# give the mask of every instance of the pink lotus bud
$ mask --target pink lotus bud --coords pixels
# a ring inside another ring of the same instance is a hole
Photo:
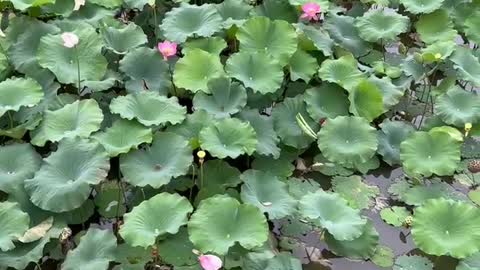
[[[61,36],[63,40],[64,44],[63,45],[68,48],[72,48],[76,46],[79,42],[79,39],[77,35],[73,33],[69,32],[64,32]]]
[[[214,255],[201,255],[200,257],[199,255],[199,260],[200,264],[204,270],[219,270],[222,266],[222,260],[218,257]]]
[[[158,48],[159,52],[163,55],[164,60],[168,60],[168,57],[173,56],[177,53],[177,44],[173,42],[167,41],[163,41],[165,42],[158,43]]]
[[[320,6],[316,3],[311,2],[303,5],[302,8],[303,13],[301,16],[301,18],[311,20],[318,21],[319,19],[318,15],[321,11],[321,10]]]

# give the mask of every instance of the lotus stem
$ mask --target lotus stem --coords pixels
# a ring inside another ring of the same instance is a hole
[[[9,120],[9,127],[10,129],[13,128],[13,119],[10,111],[7,112],[7,113]]]
[[[81,81],[80,67],[80,63],[79,59],[78,50],[76,46],[75,49],[75,53],[77,65],[77,72],[78,78],[77,76],[78,82],[78,95],[81,96],[81,84],[80,79]]]
[[[192,163],[191,167],[192,165],[192,187],[190,188],[189,199],[191,201],[192,201],[193,193],[193,188],[195,185],[195,167]]]
[[[156,5],[154,5],[156,4],[152,5],[154,20],[154,33],[155,41],[159,40],[157,38],[157,29],[158,25],[157,18]]]
[[[317,135],[316,134],[313,130],[308,124],[300,113],[298,113],[296,117],[297,123],[298,124],[305,134],[313,138],[313,139],[317,139]]]

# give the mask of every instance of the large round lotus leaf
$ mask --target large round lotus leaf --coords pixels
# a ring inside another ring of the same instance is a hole
[[[267,156],[271,156],[277,159],[280,155],[280,148],[277,146],[280,140],[275,132],[272,118],[261,114],[257,110],[253,109],[251,110],[243,110],[236,116],[244,121],[248,121],[255,131],[257,136],[258,141],[256,147],[256,153]]]
[[[218,12],[223,19],[223,25],[225,29],[227,29],[234,25],[241,26],[250,15],[250,11],[252,10],[252,6],[247,4],[243,1],[231,0],[225,0],[216,6]]]
[[[238,119],[232,118],[228,118],[210,124],[201,130],[199,136],[200,144],[203,149],[208,151],[212,155],[219,158],[224,158],[228,157],[235,158],[243,154],[251,155],[255,151],[257,142],[256,133],[252,126],[248,122],[244,122]]]
[[[305,81],[305,82],[309,82],[310,80],[317,71],[318,67],[318,64],[316,59],[305,51],[299,49],[292,55],[288,62],[290,73],[290,77],[292,81],[297,81],[295,80],[301,79]]]
[[[188,228],[190,239],[199,250],[203,252],[210,252],[222,255],[226,254],[230,247],[234,246],[237,241],[243,248],[250,249],[261,246],[268,239],[268,225],[265,217],[257,207],[247,204],[240,204],[236,199],[222,195],[202,200],[198,208],[193,214],[188,224]]]
[[[38,7],[52,3],[56,2],[54,1],[56,0],[11,0],[10,2],[12,3],[15,8],[23,11],[31,7]]]
[[[478,252],[460,261],[456,269],[454,270],[476,270],[480,269],[480,252]]]
[[[125,221],[119,232],[123,239],[131,246],[141,246],[145,248],[155,244],[156,237],[168,234],[176,234],[181,226],[187,223],[187,216],[193,209],[189,202],[186,198],[176,194],[160,193],[136,206],[132,211],[124,215]]]
[[[440,8],[445,0],[400,0],[400,3],[402,3],[408,11],[414,14],[425,13],[430,13]]]
[[[96,101],[92,99],[84,99],[64,106],[60,109],[53,111],[45,111],[43,120],[38,128],[33,133],[31,144],[38,146],[44,146],[47,141],[58,142],[64,138],[87,137],[93,132],[99,129],[104,117],[101,109]]]
[[[158,245],[159,256],[161,257],[163,261],[176,267],[181,266],[193,265],[197,265],[198,261],[197,255],[196,255],[191,251],[195,249],[194,244],[190,242],[187,229],[186,227],[181,227],[178,233],[167,238],[159,242]]]
[[[368,81],[374,84],[381,91],[383,98],[383,104],[384,110],[387,110],[394,106],[398,104],[403,96],[405,91],[405,89],[396,85],[392,83],[392,80],[388,77],[378,78],[372,75],[372,76],[368,78]]]
[[[380,191],[378,187],[369,185],[363,182],[360,176],[355,175],[353,176],[345,177],[337,176],[332,179],[332,188],[334,192],[338,194],[347,201],[349,206],[356,209],[367,209],[371,206],[374,201],[374,198],[379,195]]]
[[[168,126],[167,131],[175,133],[182,136],[187,139],[190,143],[192,149],[196,149],[200,146],[198,141],[199,133],[203,128],[209,125],[213,121],[213,116],[203,110],[196,110],[191,114],[187,114],[185,121],[180,124],[173,126]]]
[[[104,131],[105,132],[95,134],[93,137],[96,140],[102,145],[111,157],[118,156],[116,155],[127,153],[133,148],[137,148],[140,144],[145,143],[151,143],[152,139],[152,130],[138,123],[138,122],[121,119],[119,119],[109,128]]]
[[[186,174],[193,160],[191,153],[191,149],[187,140],[181,136],[170,132],[163,132],[155,134],[152,146],[145,149],[141,149],[133,151],[125,155],[121,156],[120,163],[120,168],[124,176],[124,180],[133,185],[142,187],[148,185],[157,188],[169,183],[172,178]]]
[[[399,34],[407,32],[409,29],[409,18],[405,16],[399,14],[394,11],[387,11],[380,9],[372,9],[364,13],[362,17],[357,17],[355,25],[358,28],[360,36],[366,41],[375,42],[379,41],[382,43],[384,43],[395,40]]]
[[[307,105],[307,110],[310,116],[317,122],[325,118],[334,118],[338,116],[343,116],[349,114],[349,101],[344,89],[335,84],[328,83],[324,83],[319,87],[308,89],[305,93],[305,102]]]
[[[227,117],[240,111],[247,104],[247,93],[244,87],[236,82],[231,82],[230,78],[223,77],[215,78],[209,81],[207,85],[211,95],[208,95],[202,92],[197,92],[193,99],[193,106],[197,109],[202,109],[209,113],[214,115],[219,118]]]
[[[283,252],[268,260],[266,267],[260,269],[269,270],[302,270],[302,264],[300,260],[296,258],[291,254],[286,252]]]
[[[480,63],[479,56],[475,56],[472,51],[466,48],[460,47],[457,46],[456,50],[450,59],[454,64],[454,68],[457,70],[457,74],[463,79],[471,82],[476,86],[480,86]]]
[[[30,144],[14,144],[0,147],[0,191],[9,192],[19,186],[23,186],[24,179],[25,180],[33,177],[35,172],[40,168],[41,160],[40,156]]]
[[[107,61],[102,53],[103,40],[93,27],[84,27],[72,31],[79,37],[79,42],[77,46],[73,48],[68,48],[63,45],[63,40],[60,34],[50,34],[42,37],[37,53],[37,58],[40,66],[48,69],[54,73],[59,82],[67,84],[72,83],[78,86],[78,65],[77,60],[78,58],[80,69],[80,81],[97,81],[102,79],[107,70]]]
[[[368,53],[371,49],[370,44],[361,38],[355,25],[355,18],[348,16],[343,16],[339,15],[329,14],[325,20],[325,24],[324,25],[333,40],[341,47],[349,51],[356,56],[362,56]]]
[[[16,245],[12,242],[15,241],[20,237],[28,230],[29,226],[30,219],[27,213],[22,211],[17,203],[9,202],[0,202],[0,225],[2,229],[0,233],[0,250],[5,252],[14,249]]]
[[[118,244],[115,255],[116,257],[115,262],[122,263],[113,268],[115,270],[135,270],[144,268],[147,263],[152,260],[152,254],[153,248],[133,247],[127,244],[128,243],[124,243],[119,245]]]
[[[353,171],[341,165],[334,163],[330,161],[321,154],[319,154],[314,157],[314,164],[312,165],[312,169],[319,172],[324,175],[331,176],[339,175],[340,176],[349,176],[353,174]]]
[[[447,11],[442,9],[429,14],[422,15],[419,19],[415,25],[415,27],[420,36],[421,40],[428,44],[434,43],[440,41],[453,40],[457,34],[456,30],[453,29],[453,24]]]
[[[473,123],[480,122],[480,97],[472,92],[463,90],[459,87],[453,87],[446,93],[437,98],[435,104],[435,109],[437,113],[445,123],[457,126],[462,128],[467,123]]]
[[[479,24],[480,26],[480,18],[479,13],[475,13],[477,14],[469,17],[465,20],[465,33],[469,40],[477,44],[480,44],[480,31],[478,27]]]
[[[211,54],[200,49],[192,49],[187,52],[184,57],[177,62],[175,66],[175,70],[173,75],[173,79],[176,86],[187,89],[193,92],[201,91],[209,93],[208,87],[207,83],[212,79],[224,75],[223,66],[220,62],[219,56]]]
[[[214,55],[220,55],[221,52],[227,47],[227,43],[226,42],[223,38],[219,37],[212,37],[208,38],[204,38],[192,40],[185,43],[182,50],[183,54],[185,54],[189,51],[193,49],[200,49]]]
[[[127,53],[131,49],[135,48],[147,43],[147,37],[144,33],[142,28],[133,23],[131,23],[126,26],[122,28],[108,27],[102,30],[102,35],[104,40],[107,48],[108,48],[119,54],[123,54]]]
[[[168,63],[163,59],[161,54],[156,50],[144,47],[140,47],[132,50],[127,53],[119,63],[120,64],[119,69],[128,76],[125,86],[130,93],[139,92],[143,90],[147,90],[159,92],[161,94],[167,94],[171,84],[170,79],[170,73]]]
[[[240,51],[245,52],[254,53],[262,51],[271,56],[282,65],[286,64],[289,58],[294,54],[297,49],[297,36],[294,27],[286,21],[278,20],[273,21],[266,17],[253,17],[244,23],[239,29],[236,35],[240,43]]]
[[[123,0],[89,0],[90,3],[94,3],[94,4],[108,8],[115,8],[121,6],[123,2]]]
[[[103,230],[96,228],[90,228],[85,235],[80,238],[80,242],[76,248],[68,252],[64,262],[63,263],[61,268],[67,270],[108,270],[109,262],[115,260],[115,255],[117,243],[115,235],[109,230]]]
[[[350,90],[349,100],[350,102],[350,112],[357,116],[363,117],[364,118],[371,122],[379,116],[384,112],[383,99],[383,95],[379,88],[373,83],[365,79],[362,79],[357,86]]]
[[[430,133],[426,132],[415,132],[415,133],[402,142],[400,146],[400,157],[405,170],[414,174],[420,174],[427,177],[436,174],[441,176],[446,175],[452,175],[457,167],[460,160],[460,144],[448,134],[443,132],[434,132]]]
[[[417,185],[412,187],[408,187],[405,191],[400,193],[398,197],[404,202],[409,205],[418,206],[423,205],[427,201],[431,199],[443,198],[450,199],[457,201],[466,201],[468,200],[467,196],[460,192],[456,190],[450,185],[444,182],[434,182],[428,185]]]
[[[378,131],[378,152],[383,158],[385,162],[392,166],[400,163],[400,144],[405,140],[415,131],[414,127],[410,123],[399,121],[393,121],[385,120],[380,126],[382,131]]]
[[[25,181],[25,187],[33,203],[42,209],[54,212],[63,212],[72,210],[81,206],[83,202],[87,199],[91,191],[90,185],[94,185],[100,183],[107,175],[110,165],[107,155],[99,144],[76,138],[61,141],[56,152],[44,159],[42,166],[36,173],[33,179],[29,179]]]
[[[322,80],[338,84],[349,91],[358,85],[364,76],[357,68],[357,64],[356,60],[352,57],[348,56],[343,56],[338,59],[333,60],[329,59],[323,61],[319,70],[319,76]]]
[[[270,219],[279,219],[294,213],[296,209],[296,201],[288,192],[286,183],[280,181],[278,177],[266,171],[248,170],[242,174],[241,178],[245,184],[242,185],[241,196],[242,202],[254,205],[267,214]]]
[[[369,125],[368,121],[360,117],[339,116],[333,119],[328,119],[318,134],[318,145],[324,156],[331,161],[349,166],[349,167],[367,162],[375,153],[377,149],[377,140],[374,128]]]
[[[393,270],[433,270],[433,264],[430,260],[425,257],[415,255],[413,256],[402,255],[397,258],[393,267]]]
[[[321,51],[323,55],[328,56],[332,55],[333,51],[334,41],[330,37],[327,32],[320,28],[317,28],[311,25],[297,24],[296,28],[297,27],[306,38],[312,42],[314,47]]]
[[[247,87],[252,89],[254,92],[258,92],[262,94],[272,93],[280,88],[284,78],[283,73],[282,66],[279,64],[269,56],[262,52],[244,52],[242,51],[231,56],[227,61],[225,69],[230,76],[239,80]]]
[[[203,166],[203,182],[201,179],[199,185],[200,190],[206,189],[215,194],[220,193],[224,193],[227,188],[231,187],[235,187],[241,183],[240,172],[236,167],[233,167],[226,162],[222,160],[210,160],[205,162]]]
[[[129,94],[125,96],[119,96],[112,100],[110,107],[111,112],[118,114],[125,119],[131,120],[135,119],[142,124],[146,126],[158,125],[175,124],[181,123],[185,118],[186,108],[180,105],[176,97],[167,98],[166,96],[162,96],[155,92],[144,91],[134,94]]]
[[[283,178],[288,177],[292,175],[294,170],[295,170],[295,166],[292,164],[292,160],[284,156],[280,155],[280,157],[276,159],[269,157],[262,156],[256,157],[252,164],[252,168],[256,170],[264,171],[268,171],[275,175]]]
[[[349,241],[340,241],[334,238],[329,232],[325,233],[325,241],[327,244],[330,251],[339,256],[344,256],[353,259],[367,259],[374,255],[376,248],[378,244],[379,235],[371,221],[368,221],[361,229],[361,233],[359,237]]]
[[[438,256],[447,255],[457,258],[464,258],[471,255],[480,250],[480,209],[469,204],[441,198],[442,199],[433,199],[428,201],[422,206],[416,208],[412,226],[412,233],[415,244],[426,253]]]
[[[114,181],[109,181],[103,183],[96,188],[96,194],[94,200],[95,205],[99,214],[103,217],[108,218],[115,218],[122,215],[126,212],[125,201],[125,196],[123,190],[123,183]]]
[[[252,15],[268,17],[272,20],[281,20],[286,21],[290,23],[296,23],[300,14],[299,13],[297,8],[289,4],[288,0],[264,0],[261,5],[257,5],[253,11]]]
[[[272,115],[276,132],[285,145],[294,147],[298,149],[306,148],[315,140],[306,134],[299,125],[297,121],[297,115],[300,114],[315,133],[318,130],[319,126],[312,118],[310,118],[306,108],[303,95],[298,95],[293,98],[285,98],[283,102],[275,106],[272,111]]]
[[[216,32],[220,30],[222,26],[222,18],[218,13],[214,5],[210,4],[205,4],[201,6],[183,4],[179,7],[175,8],[166,13],[165,18],[159,28],[163,31],[164,35],[168,40],[179,43],[185,42],[188,37],[196,36],[207,37],[211,36]]]
[[[453,40],[447,40],[445,41],[438,41],[432,44],[431,44],[424,48],[421,51],[423,59],[427,59],[430,61],[432,55],[435,61],[444,60],[446,59],[453,53],[457,46],[456,42]],[[435,56],[439,57],[437,56],[440,55],[439,59],[435,58]]]
[[[0,83],[0,116],[4,115],[8,111],[18,111],[22,107],[32,107],[39,103],[42,99],[44,95],[42,88],[35,80],[28,78],[15,78],[13,79],[8,79]]]
[[[318,219],[320,225],[326,229],[336,239],[341,241],[352,240],[360,236],[367,220],[362,218],[359,211],[348,206],[346,201],[336,193],[328,193],[322,190],[319,190],[314,193],[309,193],[301,198],[299,207],[301,215],[310,219]]]

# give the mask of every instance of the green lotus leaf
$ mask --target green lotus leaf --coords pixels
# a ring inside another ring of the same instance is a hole
[[[365,79],[362,79],[357,86],[350,90],[349,98],[350,104],[350,112],[357,116],[363,117],[364,118],[371,122],[379,116],[384,113],[383,99],[383,95],[381,90],[373,83]]]
[[[108,8],[116,8],[121,6],[123,2],[123,0],[91,0],[88,2],[101,6]]]
[[[258,92],[262,94],[272,93],[276,91],[280,88],[283,81],[283,73],[282,66],[275,61],[270,57],[264,53],[260,52],[244,52],[242,51],[231,56],[227,61],[225,69],[230,76],[239,80],[247,87],[252,89],[254,92]]]
[[[362,56],[368,53],[371,49],[370,44],[366,41],[361,38],[355,25],[355,18],[348,16],[344,16],[338,15],[330,14],[326,17],[324,26],[327,31],[332,39],[341,47],[347,50],[356,56]]]
[[[275,106],[272,111],[272,115],[276,132],[284,144],[299,149],[307,148],[314,140],[313,138],[305,134],[305,133],[297,122],[297,115],[300,114],[314,132],[318,130],[319,126],[313,119],[309,117],[303,95],[298,95],[293,98],[285,98],[283,102]]]
[[[330,161],[348,166],[354,166],[369,161],[369,159],[373,157],[377,149],[377,140],[374,128],[369,125],[368,121],[360,117],[339,116],[333,119],[328,119],[318,134],[318,145],[324,156]]]
[[[253,170],[248,170],[243,173],[241,177],[244,183],[242,186],[241,197],[243,202],[254,205],[267,214],[270,219],[279,219],[294,213],[296,209],[296,200],[288,193],[287,184],[279,180],[279,178],[269,172]]]
[[[15,78],[13,79],[8,79],[0,83],[0,116],[4,115],[8,111],[18,111],[22,107],[32,107],[36,105],[41,101],[44,96],[41,86],[34,80],[29,78]]]
[[[203,110],[196,110],[191,114],[187,114],[185,121],[180,124],[173,126],[168,126],[166,131],[175,133],[184,137],[190,142],[192,149],[197,149],[200,145],[198,139],[200,131],[210,123],[214,121],[212,115],[207,113]]]
[[[311,219],[318,219],[319,224],[327,230],[336,239],[342,241],[349,241],[361,236],[363,228],[365,227],[367,220],[362,218],[359,211],[348,206],[346,201],[336,193],[328,193],[322,190],[319,190],[314,193],[309,193],[301,198],[299,205],[299,210],[302,216]]]
[[[390,12],[386,12],[380,9],[372,9],[364,13],[362,17],[357,17],[355,25],[358,28],[360,37],[367,41],[373,42],[377,42],[380,40],[381,43],[383,43],[395,40],[399,34],[407,32],[409,29],[409,23],[410,21],[408,17],[399,14],[394,11]]]
[[[219,31],[222,26],[222,18],[218,13],[214,5],[210,4],[206,4],[199,6],[186,4],[182,3],[179,7],[174,8],[166,13],[165,17],[160,27],[164,35],[168,40],[179,43],[185,42],[188,37],[197,36],[204,37],[208,37]]]
[[[288,190],[291,196],[296,199],[299,200],[306,194],[308,193],[312,193],[316,191],[321,188],[320,184],[314,180],[312,179],[306,179],[302,178],[290,177],[287,182],[288,186]],[[309,224],[305,226],[309,227]]]
[[[97,208],[98,212],[102,217],[109,218],[114,218],[118,216],[122,216],[126,212],[125,201],[122,184],[114,181],[109,181],[102,184],[96,188],[96,194],[94,200],[95,205]]]
[[[279,254],[272,258],[268,260],[266,267],[261,269],[268,270],[303,270],[302,265],[300,260],[294,257],[293,256],[292,254],[284,252]]]
[[[338,59],[333,60],[329,59],[323,61],[319,70],[319,76],[322,80],[338,84],[349,91],[355,87],[360,83],[364,76],[357,68],[357,64],[356,60],[352,57],[348,56],[343,56]]]
[[[89,270],[108,270],[109,262],[115,260],[116,242],[116,237],[111,231],[94,228],[90,228],[85,235],[80,238],[80,242],[76,248],[68,252],[65,260],[62,265],[62,269],[69,270],[78,270],[82,269]]]
[[[268,17],[272,20],[281,20],[286,21],[290,23],[295,23],[298,21],[299,13],[297,8],[293,6],[286,0],[264,0],[261,5],[257,5],[253,11],[252,15]]]
[[[321,51],[325,56],[331,56],[333,52],[333,48],[334,42],[329,36],[328,33],[323,30],[310,25],[301,24],[297,24],[297,27],[306,38],[312,42],[314,47]]]
[[[414,174],[420,174],[428,177],[434,174],[440,175],[440,176],[453,174],[460,160],[460,144],[447,133],[439,132],[427,133],[429,132],[415,132],[415,133],[402,142],[400,146],[400,157],[405,170]]]
[[[477,12],[477,15],[474,15],[467,17],[464,24],[465,28],[465,33],[468,38],[468,39],[477,44],[479,44],[480,42],[480,32],[478,26],[479,24],[480,26],[480,20]]]
[[[122,28],[108,27],[104,28],[102,32],[101,32],[107,48],[112,50],[116,53],[121,54],[125,54],[132,49],[140,46],[147,43],[147,37],[143,31],[141,27],[133,23],[131,23],[126,26]]]
[[[332,188],[334,192],[338,194],[347,201],[349,206],[356,209],[367,209],[371,206],[374,201],[374,198],[379,195],[380,191],[378,187],[369,185],[363,182],[361,177],[355,175],[347,177],[337,176],[332,179]]]
[[[23,11],[31,7],[38,7],[46,5],[55,2],[55,0],[10,0],[10,1],[16,9]]]
[[[79,39],[78,45],[73,48],[68,48],[63,45],[63,40],[60,34],[49,34],[42,37],[38,48],[37,55],[38,63],[43,67],[48,69],[54,73],[58,81],[62,83],[78,85],[78,65],[80,69],[80,81],[89,81],[93,80],[97,81],[103,78],[107,70],[107,61],[102,53],[103,42],[100,36],[93,27],[88,26],[73,30],[73,33],[77,35]]]
[[[125,3],[128,7],[132,8],[136,8],[140,10],[143,10],[145,6],[145,5],[154,6],[155,4],[155,0],[124,0]]]
[[[444,182],[434,182],[429,185],[418,185],[408,188],[404,194],[400,194],[400,199],[409,205],[419,206],[424,204],[427,201],[431,199],[444,198],[461,201],[467,201],[468,199],[465,195],[460,192],[456,190],[450,185]]]
[[[122,79],[119,73],[116,72],[111,70],[107,70],[107,72],[104,77],[100,80],[96,81],[85,81],[83,82],[83,86],[85,87],[81,94],[84,94],[98,92],[104,91],[113,88],[116,84],[116,83],[121,81]]]
[[[176,234],[181,226],[187,223],[187,215],[194,210],[187,199],[177,194],[161,193],[137,205],[132,211],[124,215],[125,221],[119,232],[123,239],[131,246],[141,246],[145,248],[155,244],[156,238],[168,234]],[[158,215],[152,215],[152,213],[158,213]]]
[[[404,207],[394,206],[389,208],[385,208],[380,211],[380,215],[383,220],[387,223],[396,227],[401,227],[404,223],[407,217],[410,216],[410,212]]]
[[[87,137],[93,132],[99,129],[104,117],[98,103],[92,99],[86,99],[79,101],[75,101],[74,103],[65,105],[63,108],[53,111],[46,110],[43,120],[38,128],[33,133],[31,144],[38,146],[44,146],[47,141],[58,142],[64,138]]]
[[[162,260],[169,264],[175,265],[176,267],[179,266],[196,265],[198,261],[197,256],[191,251],[195,248],[189,239],[188,232],[186,227],[181,227],[178,233],[174,235],[170,236],[164,240],[160,241],[158,244],[159,255],[161,256]]]
[[[305,82],[309,82],[313,75],[317,72],[318,66],[317,60],[314,57],[302,50],[297,50],[292,56],[289,61],[288,66],[289,64],[290,76],[291,80],[294,81],[301,79],[305,81]]]
[[[428,258],[420,256],[415,255],[411,256],[404,255],[397,257],[397,258],[393,267],[393,270],[433,270],[433,264]]]
[[[380,267],[385,267],[383,268],[391,267],[393,266],[394,262],[395,255],[393,250],[390,248],[386,246],[380,246],[379,244],[375,250],[375,252],[371,258],[371,261],[376,265]]]
[[[202,200],[199,206],[192,216],[188,224],[188,228],[190,239],[199,250],[203,252],[210,252],[222,255],[227,253],[229,249],[237,242],[244,248],[249,249],[261,246],[268,239],[268,225],[265,217],[257,207],[247,204],[240,204],[236,199],[222,195],[218,195],[213,197]]]
[[[434,43],[438,41],[442,41],[453,40],[457,34],[456,30],[453,29],[453,24],[447,11],[442,9],[429,14],[422,15],[416,23],[415,27],[420,36],[421,40],[428,44]]]
[[[401,143],[409,137],[415,130],[413,126],[409,123],[401,121],[393,121],[385,120],[380,126],[382,131],[378,131],[378,153],[382,156],[384,161],[392,166],[401,163],[400,156],[400,147]]]
[[[458,127],[463,127],[467,123],[473,123],[480,122],[480,97],[472,92],[466,91],[458,87],[453,87],[444,94],[443,94],[436,99],[435,105],[435,109],[437,113],[445,123],[457,126]]]
[[[94,185],[100,183],[107,175],[110,165],[107,155],[99,144],[76,138],[61,141],[58,147],[58,150],[43,160],[42,167],[36,173],[33,179],[25,180],[25,188],[30,196],[31,201],[37,206],[45,210],[56,212],[63,212],[72,210],[81,206],[89,196],[91,191],[90,185]]]
[[[145,149],[141,149],[130,152],[120,157],[120,169],[125,178],[125,181],[135,186],[139,186],[143,187],[147,185],[158,188],[169,183],[172,178],[186,174],[193,160],[191,153],[191,149],[187,140],[181,136],[170,132],[161,132],[154,135],[152,146]]]
[[[236,82],[231,82],[230,78],[223,77],[215,78],[208,82],[208,88],[211,95],[208,95],[202,92],[197,92],[193,99],[193,105],[195,109],[201,109],[220,118],[227,117],[232,114],[234,114],[242,110],[245,106],[247,102],[247,93],[244,87]]]
[[[349,101],[344,89],[335,84],[327,83],[323,83],[320,87],[312,88],[308,89],[305,93],[305,102],[307,105],[307,110],[310,116],[317,122],[325,118],[334,118],[338,116],[343,116],[349,114]]]
[[[353,259],[366,259],[370,258],[374,255],[377,245],[378,245],[379,235],[375,228],[369,219],[361,229],[360,236],[352,240],[342,241],[335,239],[333,235],[329,232],[325,232],[325,241],[327,244],[330,251],[339,256],[344,256]]]
[[[225,40],[219,37],[212,37],[208,38],[205,38],[193,40],[189,41],[185,43],[182,50],[183,54],[185,54],[194,49],[200,49],[214,55],[220,55],[221,52],[226,48],[227,48],[227,44]]]
[[[160,53],[156,50],[144,47],[140,47],[132,50],[127,53],[119,63],[120,63],[119,69],[128,76],[128,78],[125,83],[126,89],[131,93],[139,92],[145,90],[155,91],[166,95],[168,92],[171,84],[170,79],[170,73],[168,64],[162,57]]]
[[[223,193],[227,188],[231,187],[235,187],[241,183],[240,172],[236,167],[233,167],[226,162],[222,160],[210,160],[205,162],[203,166],[203,183],[201,182],[199,186],[200,189],[206,188],[207,189],[215,189],[219,191],[218,193]]]
[[[288,159],[281,155],[276,159],[269,157],[262,156],[256,157],[252,164],[252,168],[256,170],[263,171],[267,171],[277,176],[282,178],[291,176],[296,167],[292,164],[292,160]]]
[[[200,49],[192,49],[187,52],[183,58],[182,58],[176,63],[173,78],[175,85],[189,90],[193,92],[201,91],[209,93],[207,82],[214,78],[224,76],[223,66],[220,62],[219,56],[211,54]]]
[[[314,164],[312,165],[312,169],[319,172],[324,175],[331,176],[339,175],[340,176],[349,176],[353,174],[353,171],[341,165],[334,163],[333,163],[326,158],[321,154],[319,154],[314,157]]]
[[[172,124],[177,124],[182,122],[185,118],[186,108],[178,104],[178,99],[175,97],[168,98],[159,94],[154,92],[143,91],[135,94],[129,94],[125,96],[119,96],[112,100],[110,104],[110,109],[112,113],[119,114],[122,118],[130,120],[135,119],[142,124],[146,126]]]
[[[223,19],[223,28],[227,29],[234,25],[239,26],[243,24],[250,15],[250,11],[252,10],[252,6],[248,5],[243,1],[231,0],[226,0],[217,5],[217,10],[220,15]]]
[[[240,43],[240,51],[243,52],[252,53],[263,52],[272,57],[282,65],[285,65],[297,49],[297,36],[294,27],[285,21],[279,20],[275,20],[273,21],[266,17],[253,17],[247,21],[241,26],[236,34],[237,39]]]
[[[404,5],[407,11],[408,11],[414,14],[426,13],[430,13],[440,8],[445,0],[400,0],[400,3]]]
[[[133,247],[125,243],[124,243],[117,246],[115,257],[116,256],[115,261],[122,264],[117,268],[112,268],[115,270],[136,270],[145,266],[148,262],[152,260],[152,249],[145,249],[142,247]]]
[[[137,148],[140,144],[145,143],[151,143],[152,139],[152,133],[151,129],[144,126],[134,121],[120,119],[113,123],[112,127],[108,128],[105,132],[95,134],[93,137],[96,140],[102,145],[111,157],[117,156],[120,154],[128,153],[132,148]]]
[[[480,63],[479,56],[475,56],[472,51],[466,48],[461,47],[457,47],[454,53],[450,59],[454,63],[454,67],[461,78],[471,82],[476,86],[480,86]]]
[[[201,147],[206,150],[212,155],[219,158],[224,158],[228,157],[235,158],[243,154],[251,155],[255,151],[257,142],[256,133],[252,126],[248,122],[244,122],[238,119],[232,118],[227,118],[211,124],[202,129],[199,134],[199,139]]]
[[[480,249],[480,209],[469,204],[441,198],[442,199],[433,199],[428,201],[422,206],[416,208],[412,226],[412,233],[415,244],[426,253],[439,256],[444,255],[448,255],[457,258],[465,258],[479,251]]]
[[[439,41],[429,45],[426,48],[422,49],[422,57],[425,59],[429,57],[433,56],[434,61],[438,61],[439,59],[444,60],[448,58],[454,51],[456,49],[457,45],[454,40],[448,40],[444,41]],[[440,58],[436,58],[436,56],[438,57],[440,54]]]
[[[35,172],[37,172],[41,164],[41,157],[30,144],[13,144],[1,147],[0,148],[0,190],[6,192],[10,192],[19,186],[22,186],[25,179],[33,178]]]
[[[28,230],[29,226],[30,219],[28,214],[22,211],[17,203],[9,202],[0,202],[0,225],[2,228],[0,235],[0,250],[4,252],[14,249],[15,245],[13,241],[16,241],[20,237]]]
[[[456,269],[457,270],[476,270],[480,269],[480,253],[476,253],[460,261]]]
[[[368,80],[370,82],[374,84],[381,91],[383,98],[383,106],[385,111],[398,104],[404,95],[405,89],[402,87],[396,86],[389,77],[378,78],[372,75]]]
[[[257,136],[258,141],[256,147],[256,153],[267,156],[271,156],[277,159],[280,155],[280,148],[278,147],[279,139],[274,129],[273,118],[262,115],[257,111],[259,110],[242,110],[237,116],[240,120],[248,121],[255,131]]]

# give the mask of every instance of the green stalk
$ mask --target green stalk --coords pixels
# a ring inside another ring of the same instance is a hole
[[[80,79],[81,81],[80,69],[80,65],[78,51],[77,47],[75,47],[75,54],[77,63],[77,67],[78,83],[78,95],[81,96],[81,84]]]

